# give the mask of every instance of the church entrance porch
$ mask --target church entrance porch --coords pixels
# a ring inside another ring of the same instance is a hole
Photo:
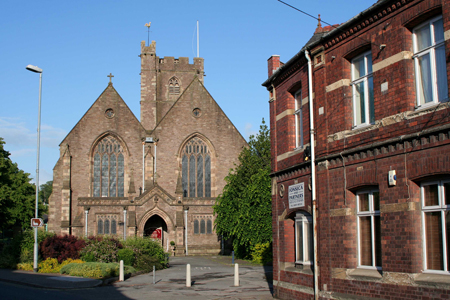
[[[151,238],[155,240],[159,240],[163,248],[167,250],[169,243],[168,238],[168,234],[167,225],[163,219],[159,216],[158,215],[154,215],[148,219],[144,226],[143,236]]]

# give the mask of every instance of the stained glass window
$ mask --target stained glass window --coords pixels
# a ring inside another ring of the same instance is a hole
[[[111,136],[105,136],[97,145],[94,151],[93,187],[93,197],[124,197],[124,158],[122,148],[118,140]]]
[[[205,221],[203,218],[200,222],[200,232],[201,234],[205,234]]]
[[[194,234],[199,234],[199,222],[198,220],[194,220]]]
[[[207,234],[211,234],[212,232],[212,223],[211,219],[208,219],[207,222]]]
[[[106,234],[110,234],[110,222],[107,218],[104,223],[104,233]]]
[[[183,191],[190,197],[211,197],[211,159],[210,152],[204,141],[197,137],[193,137],[183,148],[182,157],[182,183]]]
[[[100,219],[98,221],[98,234],[103,234],[103,221],[104,220]]]
[[[118,216],[116,215],[98,215],[97,218],[97,226],[98,224],[97,234],[110,234],[114,235],[117,234],[117,224]]]

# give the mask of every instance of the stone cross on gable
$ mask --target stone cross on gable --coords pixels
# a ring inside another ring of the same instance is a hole
[[[109,75],[106,76],[110,78],[110,82],[109,82],[111,85],[112,81],[112,77],[114,77],[112,74],[111,72]]]

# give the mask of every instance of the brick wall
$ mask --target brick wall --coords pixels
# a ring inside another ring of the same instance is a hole
[[[315,44],[306,45],[312,57],[323,57],[322,61],[314,59],[313,72],[314,124],[315,128],[318,246],[318,265],[313,268],[319,271],[318,281],[320,298],[391,299],[447,299],[450,289],[448,275],[426,280],[425,265],[420,186],[423,181],[450,178],[450,118],[450,106],[445,102],[420,110],[416,106],[415,73],[412,40],[412,28],[434,16],[443,15],[446,53],[450,53],[449,35],[450,23],[449,5],[445,1],[423,0],[385,1],[376,2],[372,8],[351,21],[341,25],[341,30],[335,30]],[[276,295],[282,299],[313,299],[313,275],[288,268],[295,260],[295,239],[293,217],[298,210],[312,213],[310,191],[305,191],[305,206],[291,211],[288,207],[287,195],[281,196],[279,191],[282,184],[287,192],[289,185],[299,182],[311,183],[309,162],[304,160],[303,151],[295,148],[294,106],[293,87],[301,86],[304,97],[309,99],[307,65],[304,53],[300,52],[296,59],[274,71],[272,58],[268,65],[269,78],[264,84],[272,95],[270,104],[273,176],[276,187],[273,197],[274,275]],[[378,190],[380,195],[380,221],[382,264],[380,273],[362,273],[358,265],[357,192],[369,188]],[[353,90],[351,72],[351,59],[367,51],[371,51],[373,72],[375,123],[362,128],[353,128]],[[309,143],[309,107],[303,111],[305,143]],[[388,184],[388,173],[391,169],[396,171],[397,183],[393,186]],[[447,62],[447,75],[450,69]]]

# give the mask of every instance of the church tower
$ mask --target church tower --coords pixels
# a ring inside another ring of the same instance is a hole
[[[141,123],[146,130],[153,130],[158,123],[162,119],[186,88],[196,76],[203,84],[204,70],[204,62],[203,58],[194,58],[194,63],[190,65],[188,57],[182,57],[178,58],[170,57],[159,58],[156,54],[156,42],[152,41],[147,47],[144,40],[141,43],[141,103],[141,114],[140,119]]]

